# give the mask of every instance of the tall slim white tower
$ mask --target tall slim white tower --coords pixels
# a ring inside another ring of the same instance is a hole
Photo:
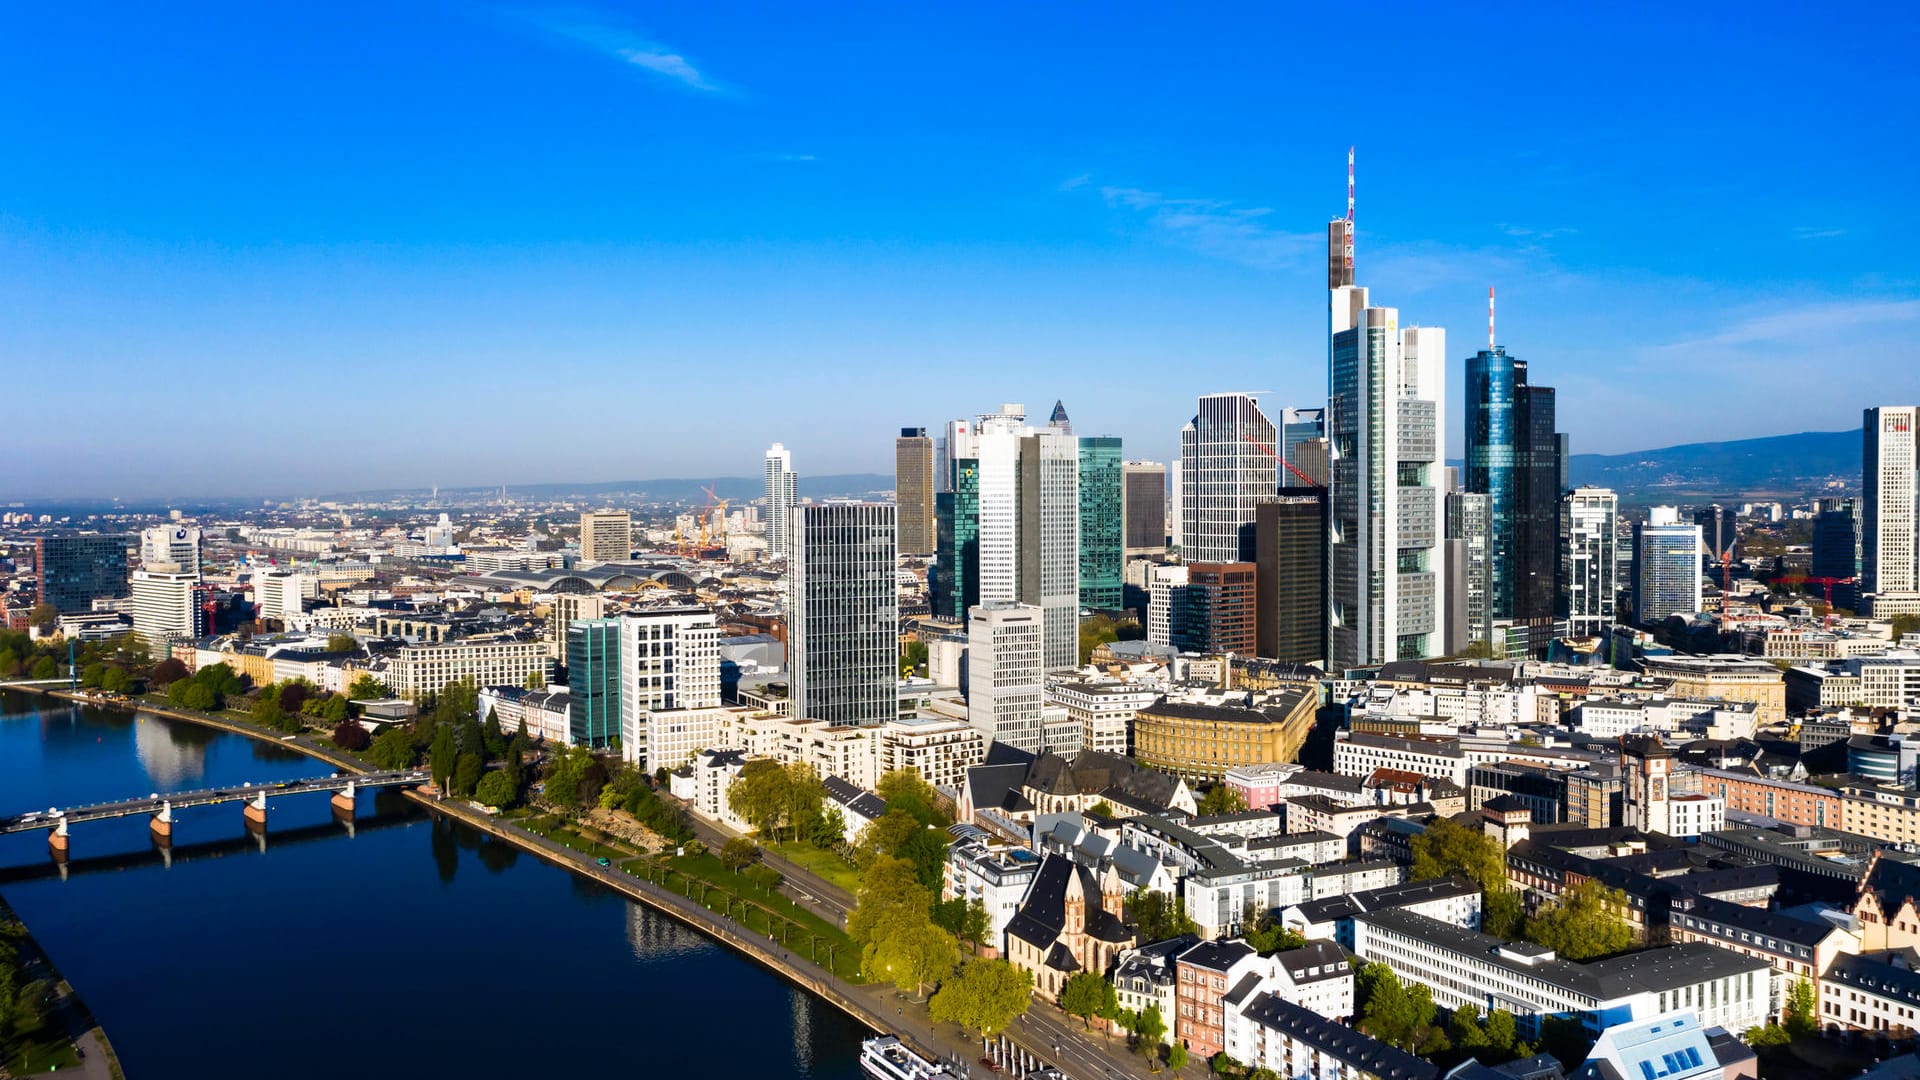
[[[1022,405],[1004,404],[994,413],[980,415],[971,434],[956,436],[955,458],[975,460],[978,480],[977,534],[979,605],[1026,603],[1042,608],[1047,671],[1076,667],[1078,654],[1079,556],[1079,454],[1077,438],[1052,427],[1038,428],[1028,425]]]
[[[1915,506],[1920,482],[1920,445],[1916,441],[1916,429],[1920,424],[1920,408],[1912,406],[1881,406],[1863,410],[1863,495],[1861,509],[1861,592],[1875,597],[1868,605],[1874,616],[1903,614],[1920,609],[1920,507]]]
[[[1181,478],[1184,513],[1182,554],[1188,563],[1229,563],[1243,561],[1243,533],[1254,525],[1255,506],[1276,496],[1279,466],[1274,456],[1279,439],[1277,427],[1261,410],[1255,398],[1242,392],[1201,396],[1195,417],[1182,431]]]
[[[1564,634],[1574,637],[1587,637],[1605,634],[1614,621],[1618,588],[1618,559],[1617,546],[1618,500],[1615,492],[1605,487],[1582,486],[1568,493],[1563,500],[1561,533],[1564,537],[1560,569],[1561,592],[1559,613],[1565,625]]]
[[[791,522],[796,499],[797,485],[790,452],[780,443],[774,443],[765,454],[764,490],[766,505],[766,533],[769,557],[786,559],[791,556]]]
[[[1329,226],[1329,402],[1327,418],[1330,475],[1329,568],[1329,653],[1335,667],[1367,666],[1434,655],[1444,649],[1445,560],[1442,556],[1442,429],[1446,380],[1445,335],[1439,327],[1401,327],[1397,309],[1370,304],[1367,289],[1353,284],[1352,159],[1350,152],[1348,216]]]

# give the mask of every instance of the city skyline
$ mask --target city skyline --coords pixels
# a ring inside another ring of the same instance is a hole
[[[1451,365],[1472,354],[1486,285],[1501,290],[1501,339],[1560,391],[1575,454],[1851,426],[1869,376],[1891,401],[1916,396],[1910,331],[1920,319],[1912,212],[1902,198],[1913,150],[1873,136],[1856,102],[1910,97],[1915,83],[1837,27],[1711,26],[1716,49],[1695,49],[1712,16],[1663,13],[1663,35],[1561,12],[1382,19],[1377,48],[1421,42],[1426,62],[1349,79],[1340,50],[1314,47],[1325,28],[1246,8],[1187,25],[1028,12],[1016,36],[989,20],[926,25],[907,12],[839,12],[742,28],[690,5],[634,14],[609,6],[527,14],[399,7],[372,28],[347,9],[238,18],[130,9],[105,31],[58,10],[28,12],[1,51],[0,85],[34,108],[0,116],[19,165],[0,181],[0,283],[14,299],[7,354],[19,400],[64,404],[80,394],[117,422],[75,445],[70,409],[32,408],[12,421],[27,454],[0,498],[229,495],[748,473],[767,441],[784,440],[813,473],[884,472],[886,440],[903,423],[933,428],[979,401],[1066,402],[1085,433],[1121,435],[1129,458],[1171,461],[1185,414],[1165,403],[1254,387],[1270,409],[1325,404],[1320,230],[1343,209],[1342,154],[1357,144],[1359,274],[1419,324],[1452,328]],[[1447,55],[1499,53],[1507,83],[1552,76],[1555,101],[1518,100],[1438,74]],[[577,429],[566,418],[597,402],[629,402],[633,423]],[[1351,116],[1389,113],[1422,138],[1372,138]],[[1787,89],[1766,72],[1811,62],[1831,76]],[[408,430],[408,455],[343,433]],[[475,424],[504,399],[520,410],[512,423]],[[1658,70],[1658,84],[1636,89],[1606,75]],[[1789,155],[1724,154],[1727,145],[1793,147]],[[1350,108],[1303,109],[1336,86]],[[1459,456],[1461,416],[1448,415],[1448,457]],[[725,412],[727,424],[701,423],[687,403]]]

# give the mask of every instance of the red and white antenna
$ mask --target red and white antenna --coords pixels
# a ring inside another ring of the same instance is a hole
[[[1494,287],[1490,285],[1488,292],[1488,347],[1491,351],[1495,346],[1495,330],[1494,326],[1495,310],[1495,292]]]
[[[1349,282],[1351,282],[1354,267],[1355,173],[1355,156],[1354,147],[1350,145],[1348,157],[1348,194],[1344,233],[1345,245],[1344,260]]]

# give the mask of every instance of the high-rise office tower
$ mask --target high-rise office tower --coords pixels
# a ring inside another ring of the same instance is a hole
[[[896,477],[895,500],[899,511],[900,553],[910,555],[930,555],[936,550],[934,464],[933,443],[924,428],[901,428],[896,443]]]
[[[1150,643],[1177,649],[1191,648],[1187,619],[1189,611],[1186,594],[1189,581],[1189,567],[1185,565],[1155,565],[1150,568],[1148,583],[1149,601],[1147,625],[1147,636]]]
[[[1675,506],[1651,507],[1647,521],[1634,524],[1634,619],[1641,625],[1659,624],[1674,614],[1689,615],[1702,611],[1702,555],[1704,548],[1700,525],[1680,522]]]
[[[647,770],[681,767],[698,750],[713,744],[721,705],[719,662],[719,629],[715,614],[703,605],[665,604],[628,611],[618,619],[618,703],[623,759]]]
[[[1863,481],[1861,505],[1861,561],[1860,586],[1869,612],[1878,617],[1920,611],[1920,507],[1916,507],[1916,486],[1920,481],[1920,444],[1916,444],[1916,427],[1920,425],[1920,406],[1882,406],[1863,410]]]
[[[896,541],[895,507],[889,504],[831,503],[796,506],[793,517],[787,604],[790,692],[794,716],[844,726],[878,723],[896,718],[899,644],[898,607],[895,579]]]
[[[93,600],[129,597],[129,551],[134,539],[125,534],[39,537],[35,540],[39,598],[63,614],[90,612]]]
[[[200,580],[197,573],[143,569],[132,571],[130,585],[133,610],[133,628],[151,648],[161,648],[170,640],[197,637],[207,625],[196,590]]]
[[[1351,221],[1330,225],[1329,238],[1345,242],[1346,258],[1338,248],[1329,248],[1330,395],[1327,419],[1330,461],[1329,652],[1335,669],[1435,656],[1444,645],[1443,604],[1447,594],[1441,524],[1441,421],[1444,415],[1445,335],[1440,328],[1401,327],[1397,309],[1370,305],[1366,288],[1352,285]]]
[[[1079,603],[1082,608],[1097,611],[1114,611],[1122,607],[1124,552],[1124,489],[1122,440],[1116,436],[1084,436],[1079,438]]]
[[[601,562],[626,562],[633,556],[631,512],[614,510],[584,511],[580,516],[581,539],[580,544],[580,558]]]
[[[1859,500],[1850,496],[1817,499],[1811,542],[1811,553],[1808,576],[1833,580],[1832,596],[1835,605],[1850,609],[1858,609],[1860,556]],[[1826,595],[1822,585],[1820,595]]]
[[[1327,496],[1324,489],[1298,489],[1256,507],[1255,545],[1256,587],[1256,652],[1259,657],[1295,663],[1319,663],[1326,659],[1325,622],[1327,612],[1325,582]]]
[[[140,533],[140,559],[142,567],[153,571],[190,574],[198,577],[201,572],[200,542],[202,533],[198,527],[174,523],[146,528]]]
[[[1566,634],[1573,637],[1591,637],[1606,634],[1615,621],[1618,575],[1617,527],[1619,502],[1614,491],[1603,487],[1585,486],[1570,491],[1563,500],[1563,530],[1565,537],[1560,575],[1560,618],[1564,621]]]
[[[1450,490],[1444,497],[1445,515],[1445,546],[1448,569],[1448,590],[1445,610],[1448,626],[1445,653],[1458,653],[1475,643],[1493,644],[1490,586],[1492,537],[1488,494]]]
[[[1169,505],[1168,528],[1171,546],[1175,549],[1183,549],[1186,542],[1186,515],[1185,492],[1182,461],[1176,459],[1169,464]]]
[[[770,558],[791,558],[792,517],[796,505],[797,483],[790,452],[781,443],[774,443],[766,453],[764,464],[764,487],[767,551]]]
[[[1487,494],[1491,545],[1488,571],[1492,620],[1507,640],[1497,649],[1502,655],[1543,653],[1552,640],[1557,589],[1555,580],[1559,564],[1560,440],[1555,431],[1555,391],[1529,383],[1528,365],[1492,343],[1466,362],[1466,396],[1465,487],[1468,492]]]
[[[1077,662],[1080,554],[1079,440],[1056,429],[1028,426],[1022,405],[1008,403],[995,412],[981,415],[971,431],[958,437],[954,449],[954,493],[940,497],[939,554],[935,571],[934,603],[937,613],[965,613],[976,605],[1027,603],[1043,608],[1048,670],[1074,667]]]
[[[1695,511],[1693,522],[1702,527],[1703,553],[1711,563],[1717,566],[1726,558],[1736,557],[1736,534],[1737,515],[1735,509],[1716,504]]]
[[[1165,552],[1167,544],[1167,469],[1163,463],[1144,461],[1130,461],[1123,464],[1124,553],[1125,557],[1158,555]]]
[[[1187,564],[1188,582],[1186,590],[1188,642],[1175,642],[1176,647],[1184,647],[1203,652],[1252,656],[1257,653],[1256,565],[1251,562]]]
[[[1042,749],[1042,718],[1045,678],[1043,613],[1037,606],[1022,604],[994,603],[974,606],[968,622],[968,721],[989,739],[1032,752]]]
[[[1201,396],[1196,415],[1182,431],[1181,481],[1183,486],[1183,555],[1188,562],[1223,563],[1242,561],[1251,557],[1251,532],[1257,504],[1276,495],[1279,466],[1273,455],[1278,431],[1260,409],[1256,398],[1240,392]]]
[[[1306,409],[1284,408],[1280,416],[1280,452],[1286,464],[1292,465],[1292,470],[1282,470],[1278,478],[1281,487],[1325,487],[1327,480],[1325,409],[1321,408]],[[1304,479],[1293,470],[1306,474]]]
[[[566,626],[565,655],[568,673],[570,741],[572,745],[603,749],[611,746],[614,740],[622,736],[621,628],[625,620],[617,618],[576,619]]]

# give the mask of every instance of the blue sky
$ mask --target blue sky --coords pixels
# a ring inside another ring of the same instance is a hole
[[[380,4],[14,5],[0,21],[0,392],[12,454],[0,497],[308,494],[381,486],[754,474],[766,443],[785,441],[803,474],[889,470],[893,431],[1020,401],[1041,412],[1063,397],[1081,433],[1120,433],[1132,457],[1168,458],[1198,393],[1260,389],[1269,405],[1314,404],[1325,396],[1324,222],[1344,209],[1344,151],[1359,147],[1358,277],[1404,319],[1449,329],[1449,422],[1457,448],[1462,360],[1483,343],[1485,288],[1499,287],[1501,341],[1557,388],[1575,450],[1613,452],[1705,439],[1857,426],[1863,404],[1920,400],[1920,237],[1913,116],[1920,70],[1897,53],[1920,21],[1906,6],[1834,12],[1784,5],[1618,8],[1601,15],[1530,3],[1462,11],[1371,5],[1361,23],[1325,6],[623,4],[508,7],[399,1]]]

